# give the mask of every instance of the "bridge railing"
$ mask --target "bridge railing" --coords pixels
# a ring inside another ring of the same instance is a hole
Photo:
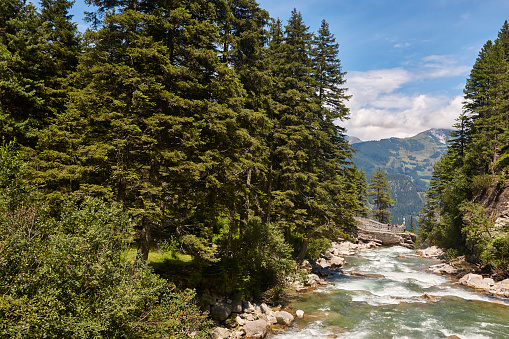
[[[405,232],[406,228],[404,225],[385,224],[370,219],[362,218],[355,218],[358,223],[358,227],[365,230],[372,231],[386,232],[397,233],[401,233]]]

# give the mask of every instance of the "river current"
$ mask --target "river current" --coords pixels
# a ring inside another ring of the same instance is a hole
[[[363,251],[357,255],[345,258],[347,263],[344,267],[344,272],[353,271],[365,274],[378,274],[384,277],[371,277],[346,275],[339,275],[332,279],[333,284],[302,295],[290,305],[293,310],[302,309],[305,313],[305,317],[296,321],[290,330],[270,337],[280,339],[317,338],[444,338],[455,335],[460,338],[509,338],[509,300],[487,296],[455,284],[444,276],[435,275],[425,271],[428,266],[436,262],[413,255],[413,251],[402,247],[390,247]]]

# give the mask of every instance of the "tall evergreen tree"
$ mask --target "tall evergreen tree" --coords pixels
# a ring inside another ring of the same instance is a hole
[[[368,195],[373,197],[373,203],[376,209],[373,213],[374,217],[381,223],[389,223],[391,219],[390,216],[390,211],[388,211],[388,208],[393,207],[394,202],[391,197],[389,185],[386,179],[385,173],[379,168],[373,175],[368,186]]]
[[[9,0],[0,2],[0,130],[1,136],[9,140],[15,139],[23,145],[33,148],[37,139],[37,134],[44,122],[45,118],[42,107],[44,102],[41,94],[43,89],[43,82],[40,77],[41,53],[42,36],[36,11],[33,5],[20,0]]]
[[[84,87],[72,95],[70,107],[49,130],[44,142],[50,150],[45,154],[48,160],[46,186],[50,189],[57,188],[119,201],[139,220],[138,229],[141,258],[147,260],[153,226],[170,223],[177,225],[177,232],[193,237],[201,234],[203,241],[208,241],[204,227],[212,227],[217,217],[231,208],[235,175],[242,170],[241,156],[246,139],[236,124],[236,118],[242,104],[243,90],[233,71],[220,61],[214,48],[218,38],[214,7],[205,2],[190,5],[180,4],[166,11],[150,9],[164,3],[147,3],[135,1],[109,12],[118,3],[104,2],[104,20],[101,30],[87,34],[88,48],[81,61],[76,78]],[[190,238],[192,244],[198,238]]]
[[[44,82],[44,91],[43,95],[44,103],[44,107],[47,112],[48,118],[53,118],[58,112],[62,112],[66,107],[69,89],[69,77],[76,69],[80,52],[80,45],[76,23],[71,21],[73,16],[69,13],[75,1],[63,0],[42,0],[40,4],[41,8],[40,21],[41,19],[41,29],[44,35],[44,42],[42,54],[43,60],[41,67],[41,77]]]

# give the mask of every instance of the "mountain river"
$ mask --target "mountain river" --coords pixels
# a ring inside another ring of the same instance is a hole
[[[294,310],[301,309],[306,313],[303,319],[297,319],[291,328],[282,333],[272,335],[270,339],[329,338],[445,338],[452,335],[461,338],[509,338],[509,300],[490,297],[452,283],[448,278],[426,272],[426,268],[437,262],[412,255],[414,251],[401,247],[390,247],[363,251],[355,256],[347,257],[343,272],[354,271],[365,274],[379,274],[385,277],[368,277],[345,275],[339,275],[332,279],[333,284],[302,295],[290,305]]]

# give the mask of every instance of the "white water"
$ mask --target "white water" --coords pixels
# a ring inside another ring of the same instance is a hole
[[[295,309],[302,308],[307,316],[302,320],[298,320],[292,329],[272,337],[281,339],[314,338],[444,338],[450,335],[456,335],[462,338],[509,338],[509,301],[481,294],[453,283],[445,277],[425,272],[426,267],[434,262],[413,256],[413,251],[400,247],[392,247],[362,252],[357,256],[348,258],[344,271],[354,271],[365,274],[381,274],[384,278],[363,277],[346,275],[340,276],[333,280],[335,285],[320,289],[306,295],[292,306]]]

